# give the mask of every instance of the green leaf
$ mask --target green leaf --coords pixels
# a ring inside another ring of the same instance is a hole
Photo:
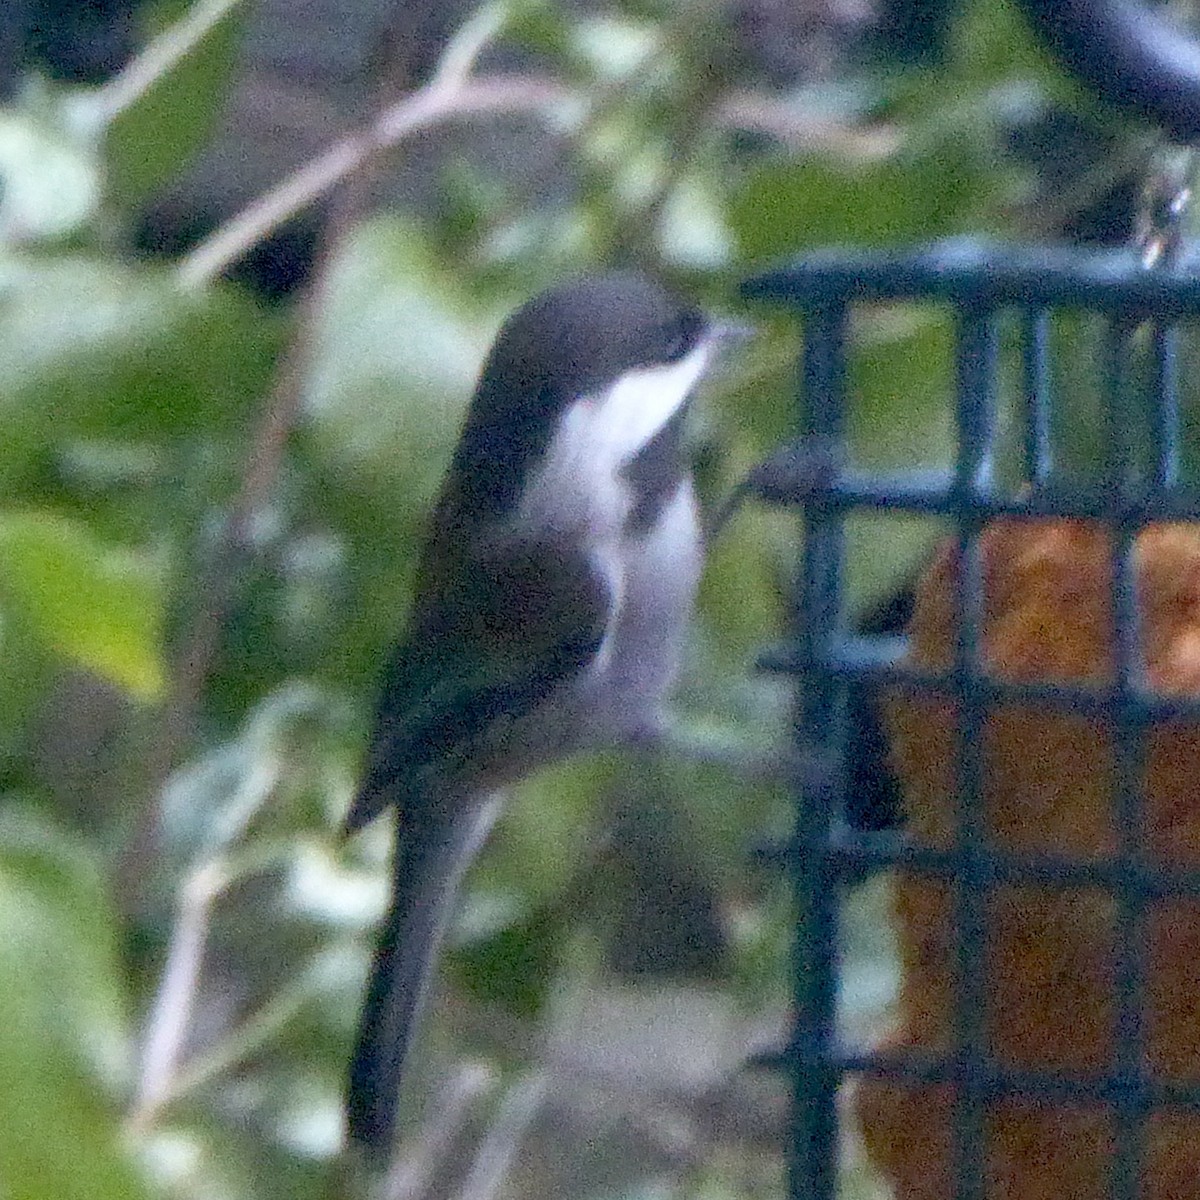
[[[0,513],[0,601],[60,655],[105,677],[143,699],[154,698],[163,687],[161,582],[141,557],[97,542],[82,525],[48,513]]]
[[[328,661],[344,666],[359,688],[379,670],[376,658],[400,626],[407,593],[403,582],[413,566],[428,511],[448,460],[484,354],[511,296],[481,298],[461,271],[456,276],[419,226],[396,217],[365,222],[342,245],[327,282],[326,301],[316,325],[306,389],[303,435],[299,440],[313,504],[345,541],[355,604],[329,636]]]
[[[562,937],[562,923],[552,905],[535,909],[517,923],[497,929],[485,938],[457,948],[451,955],[457,974],[473,996],[486,1002],[500,1004],[509,1011],[524,1017],[535,1017],[541,1010],[555,965],[557,939]]]
[[[505,30],[505,39],[518,43],[528,49],[548,56],[553,55],[561,59],[568,55],[571,44],[572,29],[570,20],[556,5],[545,0],[514,0],[509,6],[509,14]]]
[[[719,652],[725,669],[740,671],[767,639],[777,636],[785,615],[780,583],[792,568],[796,522],[791,515],[750,507],[738,514],[730,536],[719,538],[708,549],[699,599],[699,614],[707,629],[718,636],[717,646],[705,646],[705,655]]]
[[[71,129],[61,110],[48,103],[45,96],[31,89],[20,108],[0,109],[0,238],[28,242],[34,239],[60,237],[75,230],[94,213],[100,199],[99,167],[92,148],[78,131]]]
[[[966,156],[940,152],[918,157],[893,157],[860,165],[825,158],[771,163],[754,173],[730,198],[729,220],[745,258],[767,259],[821,244],[860,244],[884,246],[928,239],[960,230],[964,215],[980,201],[980,182]]]
[[[926,308],[880,306],[862,315],[856,354],[850,370],[852,394],[850,433],[857,465],[870,469],[949,466],[954,450],[953,401],[954,393],[953,324],[948,314],[931,306]]]
[[[112,200],[130,206],[179,176],[182,168],[208,138],[218,118],[225,110],[242,31],[239,11],[248,7],[235,5],[171,70],[124,112],[120,113],[108,128],[106,145],[107,179]],[[185,14],[192,6],[189,0],[167,0],[154,6],[153,23],[156,32]]]
[[[587,854],[586,835],[593,804],[611,780],[618,761],[610,754],[579,755],[538,771],[515,789],[504,815],[503,825],[481,867],[479,878],[486,885],[477,895],[477,908],[466,913],[465,928],[473,935],[495,928],[492,923],[499,913],[503,924],[514,910],[505,903],[484,904],[482,900],[490,890],[494,902],[504,897],[517,906],[541,904],[557,896],[574,876]]]
[[[970,0],[960,7],[952,26],[950,43],[952,51],[947,82],[953,84],[961,95],[961,88],[976,89],[1016,79],[1034,80],[1043,85],[1054,85],[1063,100],[1073,91],[1084,92],[1040,44],[1028,22],[1010,0]]]
[[[398,219],[380,219],[363,224],[348,238],[329,276],[327,298],[317,327],[306,399],[306,418],[323,451],[346,473],[343,483],[353,489],[384,476],[398,493],[420,503],[428,499],[441,475],[499,312],[489,316],[460,279],[447,274],[431,243],[415,224]]]
[[[200,295],[183,292],[169,271],[77,257],[45,259],[25,255],[0,260],[0,416],[6,423],[6,444],[15,423],[28,440],[46,442],[74,432],[110,438],[119,433],[156,438],[213,432],[238,424],[266,384],[274,364],[277,326],[234,289],[222,286]]]
[[[63,834],[9,813],[0,824],[0,972],[5,982],[0,991],[0,1188],[7,1200],[132,1200],[146,1191],[122,1144],[118,1112],[103,1091],[127,1073],[129,1040],[114,923],[103,880],[84,851]]]

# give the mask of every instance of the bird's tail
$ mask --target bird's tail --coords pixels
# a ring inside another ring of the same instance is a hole
[[[423,804],[420,812],[400,813],[393,871],[393,893],[374,956],[348,1081],[347,1108],[349,1137],[373,1158],[387,1156],[393,1140],[402,1074],[421,1014],[462,875],[489,833],[498,808],[498,797],[455,798],[456,802]]]

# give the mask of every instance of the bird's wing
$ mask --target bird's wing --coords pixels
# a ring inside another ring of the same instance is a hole
[[[585,669],[601,647],[613,614],[613,587],[597,564],[570,543],[541,539],[492,546],[458,573],[457,586],[436,599],[415,630],[395,652],[386,671],[361,788],[346,821],[346,831],[356,830],[393,802],[422,787],[421,776],[430,768],[451,777],[459,767],[467,771],[480,737],[499,720],[511,721],[531,711],[558,685]]]
[[[392,1140],[402,1076],[460,878],[495,816],[495,801],[471,791],[468,765],[479,737],[497,721],[517,719],[535,707],[555,686],[585,669],[599,650],[613,614],[609,580],[581,555],[549,541],[505,546],[478,558],[453,592],[437,598],[389,664],[363,784],[346,824],[354,830],[392,802],[399,804],[391,902],[376,950],[348,1081],[347,1107],[351,1140],[373,1156],[386,1154]],[[461,767],[464,793],[451,801],[428,786],[440,777],[452,779]]]

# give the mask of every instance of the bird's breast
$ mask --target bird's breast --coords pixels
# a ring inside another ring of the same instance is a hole
[[[677,673],[702,566],[702,545],[696,502],[690,478],[684,477],[663,500],[656,520],[645,528],[630,528],[612,550],[608,567],[616,581],[614,607],[607,636],[589,678],[584,683],[587,702],[606,715],[606,725],[619,737],[635,735],[657,724],[664,701]]]

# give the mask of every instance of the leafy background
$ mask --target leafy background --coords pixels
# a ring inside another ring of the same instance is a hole
[[[719,311],[739,308],[737,283],[761,266],[826,243],[890,246],[963,232],[1112,241],[1127,234],[1130,186],[1149,139],[1098,110],[1047,63],[1008,4],[830,0],[655,3],[362,4],[353,14],[245,0],[92,5],[20,0],[0,28],[0,662],[0,1197],[218,1197],[355,1195],[339,1164],[340,1090],[373,928],[385,900],[386,830],[341,843],[335,830],[352,792],[381,655],[402,624],[418,536],[482,355],[503,313],[548,282],[593,265],[637,261]],[[787,1083],[743,1064],[786,1033],[790,923],[785,884],[753,851],[788,828],[790,799],[779,781],[790,697],[752,662],[783,631],[798,539],[792,516],[751,507],[713,546],[677,707],[673,748],[652,758],[600,755],[554,768],[521,787],[468,886],[391,1193],[410,1196],[753,1197],[783,1194]],[[944,463],[949,457],[947,326],[939,314],[877,308],[855,327],[853,455],[878,468]],[[784,312],[757,311],[757,342],[701,402],[692,434],[697,470],[710,505],[795,427],[793,377],[800,332]],[[846,901],[842,1003],[847,1036],[866,1039],[884,1027],[894,983],[883,883],[871,881]],[[359,155],[359,169],[306,199],[293,176],[379,114],[411,111],[413,90],[440,70],[452,89],[441,120]],[[855,612],[869,610],[918,561],[935,533],[925,522],[856,520],[848,571]],[[234,220],[275,186],[282,228],[240,231]],[[882,1195],[848,1133],[846,1194]],[[470,73],[446,76],[448,37],[452,48],[482,50]],[[467,104],[478,80],[498,80],[490,109]]]

